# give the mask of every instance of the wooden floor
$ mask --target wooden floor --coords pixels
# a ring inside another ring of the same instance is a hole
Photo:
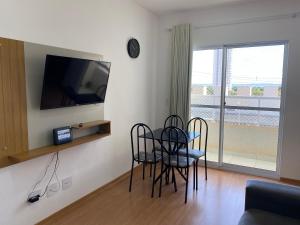
[[[139,167],[135,172],[132,192],[128,193],[128,176],[123,177],[117,181],[103,189],[100,189],[87,197],[41,222],[40,224],[47,225],[53,224],[58,225],[148,225],[235,225],[237,224],[243,212],[244,206],[245,182],[249,179],[262,179],[251,176],[211,169],[208,172],[208,182],[204,181],[204,172],[203,168],[199,168],[199,191],[193,191],[192,182],[192,173],[190,177],[190,184],[188,194],[188,203],[184,205],[184,194],[185,188],[182,180],[177,173],[177,177],[178,193],[174,192],[173,185],[163,185],[162,197],[158,199],[158,189],[156,189],[155,198],[150,198],[151,181],[148,176],[144,181],[141,178],[141,170]]]

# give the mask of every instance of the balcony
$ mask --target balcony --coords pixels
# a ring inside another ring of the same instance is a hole
[[[224,117],[223,162],[225,163],[255,168],[272,171],[276,171],[278,136],[280,112],[280,96],[226,96],[226,103],[231,106],[225,107]],[[191,97],[191,116],[204,118],[208,123],[209,127],[208,148],[207,155],[209,161],[218,162],[219,148],[220,112],[220,96],[214,95],[204,95],[194,90]]]

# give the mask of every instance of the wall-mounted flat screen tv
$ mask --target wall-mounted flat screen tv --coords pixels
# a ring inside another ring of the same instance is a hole
[[[98,61],[83,59],[51,55],[47,55],[45,64],[43,88],[42,93],[40,109],[43,110],[57,108],[91,104],[104,103],[105,99],[111,63],[107,62]]]

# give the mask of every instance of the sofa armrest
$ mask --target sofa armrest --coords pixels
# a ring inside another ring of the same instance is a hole
[[[292,186],[266,182],[262,181],[250,180],[247,183],[246,189],[245,210],[252,209],[257,209],[267,211],[278,214],[295,218],[300,219],[300,188]]]

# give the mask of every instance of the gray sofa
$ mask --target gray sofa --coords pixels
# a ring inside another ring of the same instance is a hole
[[[243,215],[240,220],[239,225],[300,225],[300,188],[292,186],[253,180],[248,180],[246,188],[245,211]]]

